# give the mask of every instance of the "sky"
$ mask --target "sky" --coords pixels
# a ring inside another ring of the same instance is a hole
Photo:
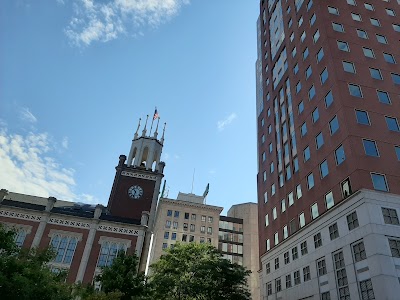
[[[145,119],[147,114],[152,116],[156,106],[160,117],[160,123],[167,122],[162,159],[166,164],[164,172],[169,198],[176,198],[178,192],[202,194],[209,182],[210,188],[206,203],[224,207],[226,211],[232,205],[245,202],[256,202],[256,176],[257,170],[255,92],[256,24],[260,1],[183,0],[5,0],[0,3],[0,187],[15,192],[78,202],[107,204],[120,154],[128,155],[131,143],[139,118]]]

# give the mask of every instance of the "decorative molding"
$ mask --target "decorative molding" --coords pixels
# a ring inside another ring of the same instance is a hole
[[[48,223],[48,224],[52,224],[64,226],[73,227],[77,228],[90,229],[90,223],[86,222],[83,222],[75,220],[62,219],[51,217],[50,216]]]
[[[42,220],[42,216],[38,215],[22,213],[17,212],[13,211],[10,211],[2,209],[0,211],[0,216],[18,219],[22,219],[32,221],[39,222]]]
[[[105,236],[101,236],[98,243],[101,245],[106,242],[110,242],[119,243],[126,245],[127,249],[131,247],[131,240],[118,238],[111,237]]]
[[[135,236],[139,236],[141,233],[141,231],[136,229],[132,229],[123,227],[112,226],[106,225],[99,225],[97,229],[99,231],[110,232],[114,233],[130,235]]]
[[[6,227],[6,228],[10,229],[21,230],[21,229],[25,231],[27,233],[25,234],[30,234],[32,230],[32,226],[28,225],[21,224],[17,223],[1,222],[0,223],[5,225]]]
[[[132,172],[130,171],[122,171],[121,174],[122,176],[126,176],[131,177],[143,179],[156,181],[157,180],[157,176],[155,175],[145,174]]]
[[[78,241],[81,241],[82,239],[83,234],[81,233],[74,232],[61,230],[51,229],[50,230],[48,236],[48,237],[52,238],[53,236],[58,234],[59,235],[63,236],[74,237],[78,239]]]

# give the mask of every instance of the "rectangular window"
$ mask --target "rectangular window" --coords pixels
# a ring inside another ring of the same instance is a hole
[[[318,205],[319,204],[315,203],[311,206],[311,215],[312,219],[314,219],[318,217],[319,216]]]
[[[337,45],[339,50],[347,52],[350,52],[349,46],[347,42],[341,41],[337,41]]]
[[[334,31],[340,32],[344,32],[344,28],[342,24],[338,23],[332,22],[332,27]]]
[[[352,62],[342,61],[343,69],[346,72],[355,74],[356,72],[354,64]]]
[[[362,38],[363,39],[368,39],[368,35],[366,31],[360,29],[356,29],[358,37]]]
[[[168,210],[167,212],[167,216],[172,216],[172,210]]]
[[[352,230],[358,227],[359,225],[359,224],[356,212],[355,211],[345,217],[347,218],[348,229],[351,230]]]
[[[385,10],[387,14],[387,15],[391,16],[395,16],[396,15],[394,10],[386,8],[385,9]]]
[[[203,233],[205,233],[205,229],[206,230],[204,225],[203,224],[200,228],[200,232]],[[266,216],[266,223],[267,223],[268,217],[268,213]],[[269,225],[265,225],[267,226]]]
[[[289,252],[285,252],[284,255],[284,263],[286,264],[290,263],[290,261]]]
[[[353,248],[354,258],[355,262],[358,262],[366,259],[367,258],[366,255],[364,243],[362,241],[358,243],[353,245],[352,248]]]
[[[380,70],[378,69],[373,68],[369,68],[371,77],[374,79],[381,80],[383,80],[383,78]]]
[[[207,229],[207,233],[210,234],[212,234],[213,230],[212,231],[212,227],[208,227]]]
[[[339,129],[339,122],[337,116],[335,116],[329,123],[330,131],[331,135],[335,134],[338,129]]]
[[[334,199],[332,191],[331,191],[325,195],[326,210],[327,209],[329,209],[334,206]]]
[[[188,223],[183,223],[183,230],[187,231],[188,229]]]
[[[281,290],[281,279],[279,278],[277,279],[275,279],[275,284],[276,292],[280,292]]]
[[[391,251],[392,256],[395,257],[400,258],[400,240],[394,239],[389,239],[389,244]]]
[[[269,295],[267,296],[272,295],[272,284],[273,283],[269,282],[267,284],[267,295]]]
[[[339,237],[339,235],[337,223],[332,224],[334,225],[329,226],[329,229],[330,239],[333,240]]]
[[[387,40],[385,36],[377,34],[376,33],[376,38],[378,42],[383,44],[387,44]]]
[[[303,268],[303,278],[304,282],[307,281],[311,280],[310,272],[310,268],[311,267],[307,266]]]
[[[195,225],[194,224],[190,224],[190,231],[193,232],[195,231]]]
[[[307,126],[305,121],[301,126],[301,130],[300,128],[301,132],[301,136],[302,136],[306,135],[307,131]]]
[[[336,165],[339,165],[344,162],[346,158],[344,149],[343,145],[340,145],[335,151],[335,155]]]
[[[305,162],[309,160],[310,158],[310,149],[308,145],[304,150],[303,152],[304,160]]]
[[[169,232],[165,231],[167,232],[164,232],[164,239],[169,239]]]
[[[376,173],[371,173],[371,175],[373,186],[375,190],[384,191],[389,191],[385,175]]]
[[[370,18],[370,21],[373,26],[380,27],[381,25],[380,26],[380,21],[379,20],[374,18]]]
[[[327,68],[325,68],[320,75],[321,84],[323,84],[327,81],[328,77],[328,72]]]
[[[190,214],[186,212],[184,214],[184,219],[188,220],[189,218],[189,216]]]
[[[371,279],[366,279],[368,280],[360,281],[360,283],[361,299],[364,300],[369,300],[376,299],[374,293]]]
[[[324,56],[324,52],[322,47],[318,52],[316,56],[317,62],[318,63],[321,61]]]
[[[209,216],[208,218],[208,222],[211,223],[213,223],[213,217]]]
[[[385,224],[399,225],[399,219],[397,213],[395,209],[385,208],[382,207],[382,212]]]
[[[181,241],[182,240],[184,242],[188,241],[187,240],[187,234],[183,234],[182,237]]]
[[[100,251],[100,253],[97,264],[97,267],[101,267],[110,266],[115,258],[118,254],[121,251],[126,252],[127,247],[125,243],[121,243],[111,242],[107,241],[107,242],[102,243]],[[57,263],[57,259],[58,255],[56,258]]]
[[[275,246],[279,244],[279,234],[277,231],[274,235],[274,244]]]
[[[366,155],[370,156],[379,157],[379,154],[377,146],[375,141],[363,139],[363,143],[365,152]]]
[[[173,232],[171,236],[171,240],[176,240],[177,234],[176,232]]]
[[[400,161],[400,146],[395,146],[395,152],[398,160]]]
[[[309,90],[308,95],[308,97],[310,101],[314,98],[316,93],[315,88],[315,87],[313,84]]]
[[[275,270],[279,269],[279,257],[278,257],[277,258],[276,257],[274,261],[275,269]]]
[[[309,190],[313,188],[314,186],[314,178],[313,173],[311,173],[307,176],[307,180],[308,188]]]
[[[329,91],[327,95],[326,95],[324,99],[326,108],[330,107],[330,106],[333,102],[333,96],[332,91]]]
[[[362,94],[362,92],[360,86],[353,84],[348,84],[349,91],[350,95],[361,98],[363,97]]]
[[[326,264],[325,259],[321,259],[317,261],[317,266],[318,276],[321,276],[327,274]]]
[[[351,16],[354,21],[356,21],[361,22],[362,20],[361,15],[355,13],[351,13]]]
[[[331,300],[330,294],[329,290],[328,292],[325,292],[321,294],[321,300]]]
[[[355,110],[356,115],[357,123],[365,125],[370,125],[370,121],[369,119],[368,112],[360,110]]]
[[[305,218],[304,213],[301,213],[299,216],[299,226],[300,228],[305,226]]]
[[[285,212],[286,210],[286,203],[285,199],[282,199],[281,202],[281,213]]]
[[[384,53],[383,54],[384,58],[386,62],[392,64],[396,64],[396,62],[394,56],[392,54]]]
[[[387,126],[390,131],[394,131],[399,132],[400,130],[398,122],[396,118],[392,117],[385,116],[385,121],[386,119]]]
[[[317,150],[321,148],[324,144],[324,140],[322,132],[320,132],[316,137],[315,139],[316,143],[316,148]]]
[[[300,276],[300,271],[298,270],[299,271],[295,271],[294,274],[294,285],[297,285],[301,283]]]
[[[291,253],[292,251],[292,259],[293,261],[297,259],[298,259],[298,251],[297,246],[293,248],[292,247]]]
[[[386,104],[391,104],[391,99],[390,101],[389,93],[384,91],[381,91],[377,90],[377,95],[380,102]]]
[[[179,213],[181,212],[177,211],[174,211],[174,216],[175,218],[179,218]]]
[[[296,191],[296,195],[297,199],[300,199],[302,196],[301,184],[299,184],[298,186],[297,184]]]
[[[301,252],[302,256],[306,255],[308,253],[307,242],[308,241],[305,241],[301,243]]]
[[[400,32],[400,25],[398,24],[392,24],[392,26],[394,30],[394,31],[399,32]]]
[[[314,243],[315,249],[316,249],[322,246],[322,240],[321,233],[316,233],[318,234],[314,235]]]
[[[328,11],[330,14],[339,15],[339,10],[335,7],[328,6]]]
[[[270,272],[270,265],[269,261],[266,265],[266,274],[269,274]]]
[[[288,195],[288,205],[289,207],[294,204],[294,199],[293,192],[290,192]]]
[[[291,278],[291,274],[287,274],[289,275],[286,275],[285,280],[286,278],[286,288],[290,288],[292,285]]]
[[[165,228],[170,228],[171,226],[171,221],[170,220],[166,220]]]

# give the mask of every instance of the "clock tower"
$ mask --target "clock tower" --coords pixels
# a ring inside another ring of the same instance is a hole
[[[150,231],[152,230],[160,187],[164,169],[165,163],[160,161],[162,149],[164,141],[165,123],[161,139],[157,139],[158,133],[158,127],[159,119],[157,119],[157,126],[152,136],[151,133],[152,127],[147,135],[147,123],[149,116],[147,116],[145,125],[140,136],[139,133],[141,120],[139,118],[139,123],[133,139],[128,158],[124,155],[120,155],[118,164],[107,208],[110,215],[123,218],[133,219],[139,222],[144,214],[148,216],[147,224]]]

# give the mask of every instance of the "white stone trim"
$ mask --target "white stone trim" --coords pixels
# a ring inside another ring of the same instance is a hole
[[[0,212],[0,216],[12,218],[21,219],[32,221],[39,222],[42,220],[42,216],[40,215],[32,214],[20,213],[15,211],[3,209],[1,209]]]
[[[32,230],[32,226],[23,224],[15,223],[4,222],[0,222],[1,223],[5,225],[7,229],[10,228],[10,229],[13,228],[18,230],[21,229],[25,231],[27,233],[25,234],[30,234]]]
[[[125,244],[127,247],[127,249],[131,247],[131,240],[125,239],[117,238],[106,236],[100,236],[98,243],[101,245],[105,243],[105,242],[118,243]]]
[[[90,229],[90,223],[88,222],[84,222],[73,220],[64,219],[52,217],[50,217],[48,223],[49,224],[53,224],[57,225],[73,227],[78,228]]]
[[[59,234],[65,236],[72,237],[76,237],[78,240],[78,242],[82,240],[83,234],[81,233],[74,232],[61,230],[51,229],[50,230],[48,236],[48,237],[52,238],[54,235]]]
[[[98,225],[98,226],[97,230],[99,231],[116,233],[121,234],[131,235],[134,236],[138,236],[143,234],[141,230],[129,228],[116,226],[106,225]]]
[[[131,177],[144,179],[149,180],[155,181],[157,180],[157,176],[155,175],[146,174],[133,172],[129,171],[122,171],[121,174],[122,176],[126,176]]]

